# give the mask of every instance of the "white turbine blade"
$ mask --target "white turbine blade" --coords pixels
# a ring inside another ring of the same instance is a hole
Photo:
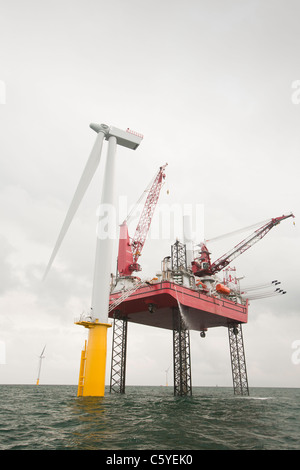
[[[74,216],[85,193],[99,164],[100,160],[101,153],[103,141],[105,135],[103,132],[99,132],[89,158],[86,165],[78,185],[65,219],[57,240],[53,251],[46,269],[43,279],[47,276],[52,264],[61,244],[70,225]]]

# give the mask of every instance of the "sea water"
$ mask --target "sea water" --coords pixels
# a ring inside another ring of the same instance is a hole
[[[111,394],[107,388],[105,396],[101,398],[77,397],[77,386],[33,385],[0,385],[0,450],[7,450],[156,450],[252,450],[300,450],[300,389],[276,388],[251,388],[249,397],[234,396],[232,388],[214,387],[194,387],[192,397],[175,397],[171,386],[152,387],[136,386],[127,386],[125,394]]]

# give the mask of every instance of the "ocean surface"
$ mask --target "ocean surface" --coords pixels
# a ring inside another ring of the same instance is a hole
[[[173,387],[142,387],[127,386],[125,395],[110,394],[108,389],[104,398],[85,398],[76,396],[78,386],[32,385],[0,385],[0,450],[156,450],[300,450],[300,389],[276,388],[250,388],[250,397],[234,397],[232,388],[214,387],[194,387],[192,397],[173,397]]]

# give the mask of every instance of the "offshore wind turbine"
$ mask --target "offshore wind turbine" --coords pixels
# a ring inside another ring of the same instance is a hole
[[[45,356],[43,356],[45,349],[46,345],[45,345],[42,351],[40,356],[39,357],[39,362],[38,375],[36,385],[39,385],[40,375],[41,370],[42,358],[43,360]]]
[[[165,370],[166,376],[166,386],[168,386],[168,372],[170,368],[170,366]]]
[[[107,338],[107,328],[112,326],[108,323],[111,265],[113,253],[113,241],[109,236],[105,237],[97,236],[91,304],[92,321],[80,321],[76,323],[89,329],[88,343],[81,357],[78,392],[78,396],[104,396]],[[132,132],[128,129],[124,131],[105,124],[93,124],[89,126],[98,134],[72,200],[48,264],[45,273],[44,278],[46,277],[75,214],[86,191],[95,173],[100,161],[103,143],[104,139],[108,141],[107,157],[106,158],[102,190],[100,194],[100,207],[115,208],[115,190],[114,185],[116,146],[118,145],[135,150],[143,139],[143,135]],[[100,214],[97,222],[101,222]]]

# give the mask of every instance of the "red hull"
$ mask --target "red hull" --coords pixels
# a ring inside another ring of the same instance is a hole
[[[119,310],[122,316],[126,316],[130,322],[173,330],[173,321],[172,308],[177,307],[179,301],[186,324],[189,329],[199,331],[207,329],[212,327],[225,326],[232,322],[243,323],[247,323],[248,319],[248,303],[244,305],[239,304],[224,297],[221,298],[210,296],[198,291],[166,281],[152,285],[140,287],[113,310],[110,312],[109,317],[113,317],[114,310]],[[110,295],[110,303],[115,300],[122,294],[119,292]],[[153,313],[149,312],[153,309]]]

